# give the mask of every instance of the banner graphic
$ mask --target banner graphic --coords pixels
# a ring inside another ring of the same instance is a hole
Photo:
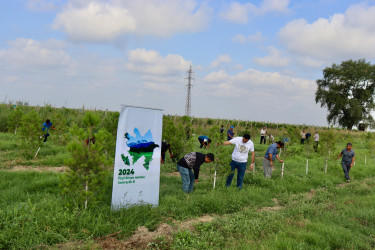
[[[163,115],[161,110],[142,108],[137,107],[123,106],[120,115],[118,125],[116,147],[115,163],[113,179],[112,202],[112,208],[117,209],[134,205],[147,204],[158,205],[159,199],[160,169],[162,123]]]

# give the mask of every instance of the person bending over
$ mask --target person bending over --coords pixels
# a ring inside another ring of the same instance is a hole
[[[193,152],[188,154],[187,154],[183,157],[177,162],[177,168],[180,173],[182,181],[182,188],[185,193],[189,193],[193,191],[193,187],[195,180],[195,176],[192,170],[200,172],[199,171],[200,168],[203,163],[209,163],[213,161],[214,161],[214,154],[210,153],[206,154],[204,154],[197,152]]]

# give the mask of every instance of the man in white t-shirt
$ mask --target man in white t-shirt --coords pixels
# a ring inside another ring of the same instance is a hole
[[[314,136],[314,140],[315,144],[314,146],[315,152],[317,152],[319,141],[319,135],[317,131],[316,131]]]
[[[234,174],[236,168],[237,170],[237,187],[241,190],[243,182],[247,163],[249,150],[252,154],[252,162],[250,166],[250,170],[254,169],[253,168],[255,159],[254,144],[250,139],[250,135],[245,133],[243,137],[236,137],[230,140],[223,143],[223,145],[235,145],[232,155],[232,160],[230,164],[231,168],[231,172],[227,178],[226,187],[230,187]]]

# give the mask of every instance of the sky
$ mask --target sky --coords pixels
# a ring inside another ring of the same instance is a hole
[[[350,0],[266,0],[241,1],[219,0],[95,0],[2,0],[0,6],[0,102],[25,101],[32,105],[51,105],[57,107],[82,108],[120,111],[122,105],[128,105],[163,109],[165,114],[184,115],[187,91],[187,72],[191,66],[194,73],[191,94],[191,116],[203,117],[326,126],[327,109],[315,103],[316,80],[322,78],[323,69],[350,59],[356,60],[361,59],[374,63],[375,57],[375,0],[362,1]]]

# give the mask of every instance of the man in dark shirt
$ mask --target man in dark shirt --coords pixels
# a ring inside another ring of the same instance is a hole
[[[171,151],[170,144],[164,140],[162,141],[161,154],[161,164],[164,164],[165,160],[165,156],[167,151],[169,151],[169,153],[172,160],[174,156],[173,155]]]
[[[197,152],[193,152],[186,155],[177,162],[177,168],[180,173],[182,181],[182,188],[185,193],[188,193],[193,191],[193,187],[195,180],[195,176],[192,170],[197,171],[199,172],[200,166],[204,163],[209,163],[213,161],[214,161],[214,156],[212,153],[204,154]]]
[[[352,145],[351,143],[347,143],[347,145],[346,149],[343,149],[339,156],[337,158],[338,160],[341,156],[342,158],[341,164],[345,175],[345,179],[346,177],[347,181],[350,181],[349,172],[355,161],[355,153],[352,149]]]
[[[205,147],[205,148],[209,148],[211,141],[211,139],[204,135],[198,137],[198,141],[200,142],[200,148]]]
[[[232,125],[229,130],[227,132],[227,141],[229,141],[234,138],[234,132],[233,131],[234,127]]]

